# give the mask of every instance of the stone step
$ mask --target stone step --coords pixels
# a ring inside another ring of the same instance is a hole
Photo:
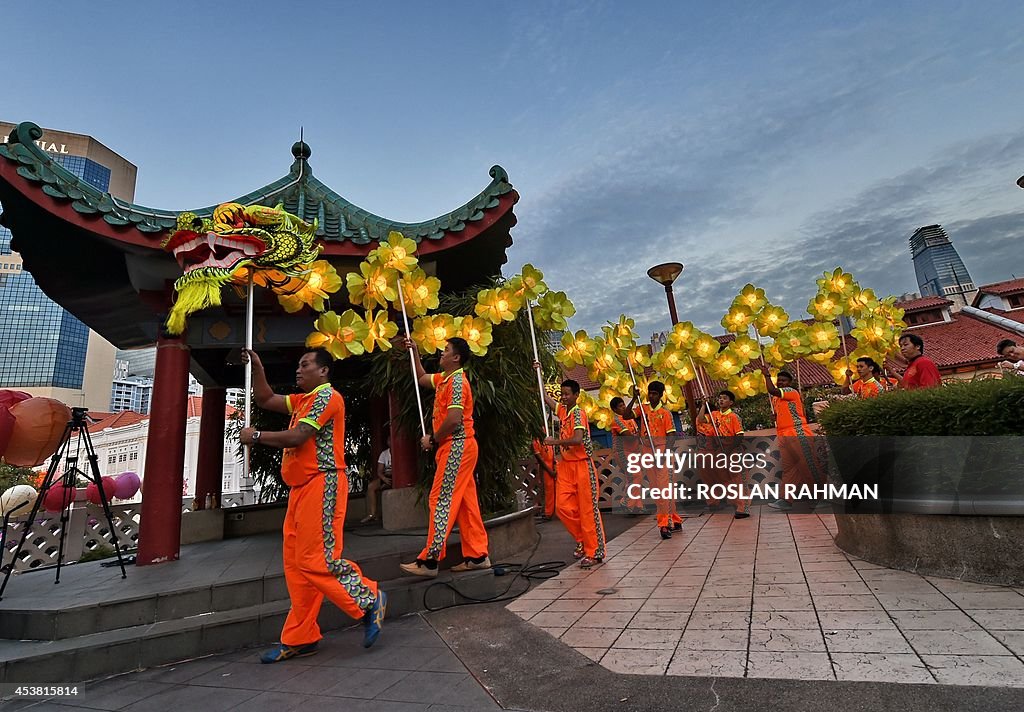
[[[48,640],[0,640],[0,683],[83,682],[101,677],[259,645],[273,644],[277,640],[289,608],[287,596],[254,605],[155,622]],[[437,579],[428,580],[408,577],[382,582],[381,586],[389,595],[388,619],[424,610],[425,595],[430,608],[435,608],[467,601],[452,588],[432,584],[448,581],[471,598],[484,598],[497,595],[507,584],[497,582],[491,571],[460,574],[456,577],[443,572]],[[353,620],[329,603],[320,612],[319,623],[324,631],[353,626]],[[386,644],[386,628],[380,644]]]

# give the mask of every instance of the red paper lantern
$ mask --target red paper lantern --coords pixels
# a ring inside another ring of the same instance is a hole
[[[59,512],[66,508],[75,500],[76,494],[76,487],[66,487],[62,482],[56,482],[47,492],[44,498],[43,507],[49,512]]]
[[[12,436],[16,420],[14,416],[5,408],[0,407],[0,456],[3,456]]]
[[[67,424],[71,418],[71,410],[64,404],[54,399],[34,397],[17,403],[8,411],[15,417],[15,424],[4,457],[9,464],[21,467],[33,467],[42,463],[53,454],[59,444]]]
[[[0,390],[0,410],[8,409],[18,403],[32,397],[30,394],[23,392],[11,390]]]
[[[108,504],[113,497],[116,489],[116,482],[114,478],[110,476],[105,476],[101,478],[103,489]],[[91,482],[86,486],[86,497],[89,502],[97,505],[101,505],[102,501],[100,497],[99,490],[95,483]]]

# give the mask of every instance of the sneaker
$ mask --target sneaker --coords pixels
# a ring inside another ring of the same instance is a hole
[[[589,569],[598,564],[603,563],[603,559],[598,557],[585,557],[581,559],[579,564],[581,569]]]
[[[469,559],[464,560],[461,564],[456,565],[451,568],[451,572],[465,572],[477,570],[485,570],[493,568],[489,556],[485,556],[481,562],[475,562]]]
[[[366,525],[374,522],[378,519],[376,515],[368,515],[359,521],[360,525]]]
[[[438,573],[438,567],[430,568],[419,560],[405,564],[400,564],[401,570],[412,575],[430,578],[435,578]]]
[[[749,518],[750,514],[747,512],[743,512],[737,511],[734,515],[734,519],[742,519]]]
[[[387,608],[387,595],[384,591],[378,590],[377,596],[374,602],[364,615],[364,621],[365,629],[363,647],[368,648],[374,644],[380,635]]]
[[[584,558],[584,548],[582,542],[578,542],[573,552],[573,559],[578,560]]]
[[[674,522],[672,526],[672,531],[675,532],[682,531],[682,523],[680,522]]]
[[[663,540],[671,539],[672,531],[670,527],[664,526],[666,527],[660,527],[660,535]]]
[[[268,650],[261,654],[260,658],[261,662],[265,664],[278,662],[298,657],[304,657],[313,655],[318,651],[318,642],[308,644],[299,646],[291,646],[281,643]]]
[[[792,509],[792,505],[786,501],[780,499],[770,503],[767,505],[770,507],[778,510],[787,511]]]

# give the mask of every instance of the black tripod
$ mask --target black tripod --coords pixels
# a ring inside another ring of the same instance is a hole
[[[31,531],[37,515],[49,489],[59,481],[67,491],[73,492],[80,476],[96,485],[108,526],[110,536],[122,574],[122,579],[127,577],[110,506],[103,485],[98,465],[98,459],[88,431],[88,414],[86,408],[72,408],[72,418],[67,424],[57,449],[54,454],[32,510],[24,526],[19,544],[10,563],[3,567],[4,577],[0,589],[0,601]],[[59,582],[70,513],[70,500],[62,502],[60,518],[61,527],[56,569],[55,584]],[[86,473],[79,469],[78,465],[83,443],[88,463]],[[56,474],[60,464],[66,457],[66,466],[61,477]],[[72,455],[71,441],[77,432],[77,441]]]

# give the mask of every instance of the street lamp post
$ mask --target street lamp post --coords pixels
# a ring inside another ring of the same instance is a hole
[[[679,321],[674,297],[673,284],[683,271],[685,265],[675,262],[656,265],[646,272],[653,280],[664,286],[672,324],[673,328]],[[695,433],[697,421],[696,398],[691,381],[684,386],[684,394],[692,425]]]

